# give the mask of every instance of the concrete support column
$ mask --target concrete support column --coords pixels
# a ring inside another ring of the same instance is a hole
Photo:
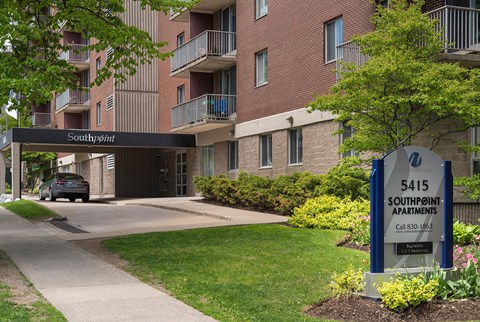
[[[6,189],[6,161],[5,154],[2,152],[0,152],[0,194],[4,194]]]
[[[21,198],[21,169],[22,171],[21,164],[21,144],[14,142],[11,145],[11,157],[12,179],[12,200],[16,200],[17,198]]]

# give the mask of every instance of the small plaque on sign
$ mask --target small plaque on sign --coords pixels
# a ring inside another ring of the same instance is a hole
[[[396,249],[397,255],[405,255],[426,254],[432,254],[433,252],[433,243],[431,242],[413,242],[411,243],[397,243],[396,245]]]

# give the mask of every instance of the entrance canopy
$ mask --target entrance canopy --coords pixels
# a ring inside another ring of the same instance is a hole
[[[5,192],[5,152],[11,149],[12,185],[12,197],[15,199],[21,197],[20,187],[21,183],[21,153],[26,151],[45,152],[100,153],[114,153],[121,148],[134,148],[147,150],[160,149],[167,151],[172,151],[180,149],[192,148],[196,148],[196,140],[195,135],[127,132],[118,132],[83,130],[46,129],[24,128],[11,128],[4,136],[0,136],[0,193]]]

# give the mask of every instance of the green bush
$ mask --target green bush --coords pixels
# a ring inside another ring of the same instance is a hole
[[[382,298],[382,301],[386,307],[396,311],[402,311],[411,306],[416,307],[425,302],[430,301],[437,296],[439,285],[438,280],[426,278],[424,274],[420,274],[420,275],[412,277],[407,276],[403,277],[397,276],[397,279],[391,278],[389,282],[380,282],[377,288]]]
[[[369,245],[370,243],[370,217],[368,216],[360,216],[357,221],[352,228],[352,241],[354,244],[361,245]]]
[[[369,172],[361,167],[362,163],[360,159],[355,157],[342,159],[341,163],[331,169],[323,176],[322,184],[317,187],[316,195],[325,195],[325,194],[337,196],[341,198],[348,197],[354,200],[360,198],[369,199],[369,191],[370,187]]]
[[[220,202],[232,205],[236,204],[238,202],[237,197],[238,195],[237,182],[223,175],[221,176],[212,177],[210,181],[212,197],[216,200]]]
[[[251,174],[245,172],[241,172],[238,177],[237,181],[238,193],[238,199],[240,203],[247,206],[251,206],[256,207],[260,209],[273,209],[273,205],[268,201],[272,199],[269,198],[272,181],[269,177],[262,177]]]
[[[295,209],[294,214],[290,217],[288,222],[295,227],[308,228],[338,229],[343,230],[350,230],[359,222],[361,217],[368,216],[369,210],[369,202],[362,199],[352,201],[349,197],[341,198],[334,196],[326,195],[307,200],[304,205]]]
[[[466,245],[475,242],[475,237],[480,234],[480,226],[477,225],[465,224],[457,220],[457,221],[454,222],[453,227],[453,235],[454,243],[460,245]]]
[[[10,184],[8,182],[6,183],[5,184],[5,193],[9,194],[13,192],[12,191]]]
[[[211,176],[195,176],[193,180],[197,190],[201,193],[203,198],[208,199],[214,199],[213,188],[212,179],[214,178]]]
[[[332,276],[332,282],[329,284],[330,288],[337,297],[339,296],[346,295],[348,296],[362,291],[365,285],[363,271],[360,269],[356,269],[350,265],[346,271],[340,274],[334,273]]]

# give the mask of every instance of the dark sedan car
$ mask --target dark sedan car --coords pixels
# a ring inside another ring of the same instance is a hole
[[[68,198],[71,202],[75,202],[75,200],[81,198],[83,202],[89,202],[89,183],[80,175],[73,173],[57,173],[49,176],[46,180],[42,178],[42,183],[39,187],[39,196],[40,200],[44,200],[48,197],[50,201],[54,201],[58,198]]]

